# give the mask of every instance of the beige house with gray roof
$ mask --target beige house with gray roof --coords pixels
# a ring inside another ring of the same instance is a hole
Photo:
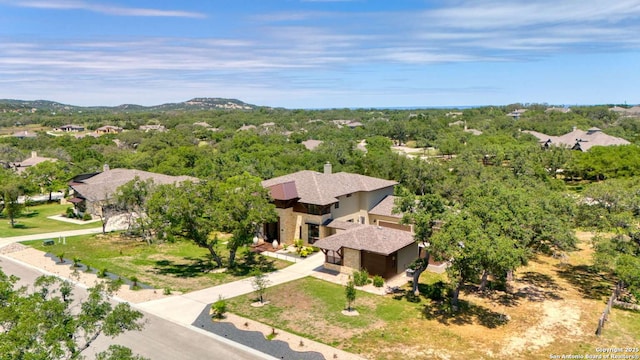
[[[603,133],[601,129],[594,127],[591,128],[586,131],[573,127],[572,131],[564,135],[558,136],[551,136],[539,132],[528,130],[522,131],[537,138],[542,145],[547,148],[553,145],[563,147],[567,147],[574,150],[587,151],[594,146],[604,146],[627,145],[631,143],[624,139],[616,137]]]
[[[152,180],[155,185],[164,184],[174,184],[186,181],[197,181],[197,179],[189,176],[173,176],[137,170],[120,168],[114,169],[105,166],[103,172],[77,175],[69,183],[69,185],[75,195],[69,202],[73,203],[77,215],[82,215],[86,213],[97,216],[102,216],[104,207],[111,205],[118,188],[137,177],[143,181]]]
[[[323,173],[312,171],[302,171],[263,181],[262,185],[270,190],[278,215],[278,221],[264,225],[262,236],[268,241],[276,240],[283,244],[292,244],[295,239],[301,239],[306,244],[311,244],[320,248],[325,255],[325,267],[336,270],[345,269],[350,272],[354,269],[366,268],[370,273],[387,277],[402,271],[418,256],[418,248],[409,227],[400,224],[401,215],[392,213],[394,199],[392,195],[397,182],[361,175],[341,172],[333,174],[331,164],[326,164]]]

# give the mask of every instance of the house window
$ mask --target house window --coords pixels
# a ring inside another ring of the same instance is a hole
[[[335,203],[335,209],[339,209],[340,206],[339,201]]]
[[[322,215],[330,213],[331,206],[321,206],[313,204],[306,204],[307,213],[311,215]]]
[[[338,265],[342,265],[342,259],[338,252],[330,250],[326,254],[326,263]]]
[[[315,241],[319,240],[319,225],[313,224],[307,224],[308,226],[308,243],[312,245]]]

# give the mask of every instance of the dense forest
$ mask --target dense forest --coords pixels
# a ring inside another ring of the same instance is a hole
[[[305,169],[320,171],[325,163],[330,162],[335,170],[399,181],[398,194],[404,201],[399,206],[408,214],[405,220],[416,224],[416,239],[433,243],[432,256],[441,259],[455,259],[448,271],[455,291],[468,282],[485,281],[489,274],[504,278],[537,253],[558,254],[571,250],[576,244],[573,229],[580,227],[614,235],[598,237],[595,243],[597,265],[616,276],[640,296],[640,231],[637,223],[640,218],[640,147],[640,119],[622,116],[605,106],[577,106],[568,111],[548,111],[547,106],[538,104],[485,107],[466,109],[414,109],[410,110],[358,109],[296,110],[249,106],[245,109],[201,109],[121,107],[117,109],[48,107],[27,109],[0,103],[0,160],[6,168],[29,157],[34,150],[40,156],[59,159],[55,164],[33,166],[20,177],[8,169],[2,169],[3,215],[12,218],[13,199],[19,194],[63,190],[68,179],[77,174],[100,171],[105,163],[112,168],[129,168],[174,175],[186,175],[221,183],[238,176],[266,179]],[[575,127],[585,130],[596,127],[607,134],[628,140],[632,144],[620,146],[596,146],[585,153],[555,146],[544,149],[536,138],[522,131],[531,130],[554,136],[570,132]],[[53,130],[65,124],[76,124],[84,127],[87,134],[105,125],[121,127],[123,132],[96,136],[61,133]],[[11,134],[23,130],[33,131],[37,137],[16,137]],[[166,130],[139,130],[142,125],[162,125]],[[309,149],[304,143],[308,140],[318,140],[317,147]],[[515,109],[527,109],[516,119],[510,115]],[[444,224],[438,233],[431,232],[435,223]],[[465,246],[459,246],[460,238],[465,238]]]

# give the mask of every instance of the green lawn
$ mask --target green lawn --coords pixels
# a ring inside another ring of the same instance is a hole
[[[501,291],[490,291],[482,297],[474,291],[465,290],[461,296],[461,311],[455,315],[449,312],[446,301],[438,301],[439,283],[445,276],[424,272],[419,283],[422,295],[417,298],[398,295],[380,296],[358,291],[355,306],[360,315],[355,317],[344,316],[341,311],[346,307],[345,287],[310,277],[279,285],[267,290],[266,297],[270,304],[260,308],[251,307],[257,295],[251,294],[227,300],[230,312],[372,359],[425,359],[429,358],[474,359],[535,359],[548,358],[550,354],[576,354],[595,353],[595,347],[621,347],[640,343],[640,313],[614,310],[601,339],[594,335],[598,317],[605,305],[603,301],[586,298],[581,289],[564,280],[555,273],[557,261],[548,257],[534,261],[520,273],[516,286],[534,287],[543,292],[551,288],[557,297],[540,300],[526,293],[508,294]],[[544,274],[550,274],[547,285],[531,280],[531,273],[545,279]],[[430,294],[431,299],[423,294]]]
[[[248,277],[252,267],[247,264],[243,259],[246,249],[240,250],[237,256],[239,264],[236,270],[219,272],[214,269],[209,259],[207,250],[199,247],[188,241],[177,241],[173,243],[165,243],[148,245],[144,242],[134,238],[124,237],[119,234],[73,236],[66,239],[66,246],[58,243],[46,247],[41,240],[24,242],[24,244],[55,255],[63,253],[66,259],[80,258],[82,263],[98,270],[106,269],[110,272],[128,278],[135,275],[141,282],[160,289],[168,288],[184,292],[191,291],[229,282]],[[253,266],[262,266],[266,269],[279,269],[288,266],[289,262],[268,258],[262,262]],[[229,256],[225,249],[221,247],[221,253],[224,257]]]
[[[12,228],[7,217],[4,216],[0,217],[0,237],[9,237],[63,231],[92,228],[101,226],[101,222],[96,222],[80,225],[49,219],[46,217],[50,216],[63,214],[71,205],[62,205],[54,203],[55,204],[46,204],[27,207],[22,215],[16,219],[17,223],[16,227]]]

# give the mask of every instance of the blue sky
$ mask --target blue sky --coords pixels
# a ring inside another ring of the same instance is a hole
[[[259,105],[293,108],[497,105],[519,102],[561,104],[640,103],[640,0],[526,0],[518,1],[474,0],[269,0],[201,1],[35,0],[0,0],[0,98],[52,100],[75,105],[117,105],[127,103],[147,105],[184,101],[194,97],[231,97]]]

